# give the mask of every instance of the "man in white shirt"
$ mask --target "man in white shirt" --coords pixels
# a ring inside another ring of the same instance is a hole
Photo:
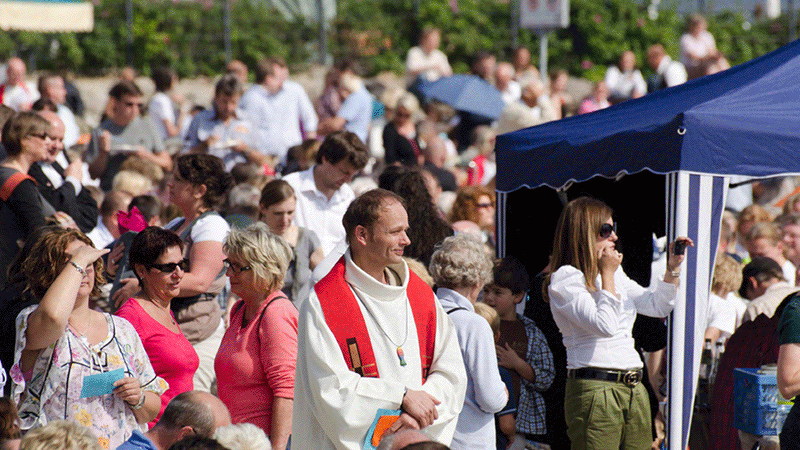
[[[39,77],[38,84],[38,88],[41,98],[46,98],[52,101],[56,106],[58,116],[61,120],[65,129],[63,144],[67,149],[76,144],[79,138],[80,131],[74,113],[65,105],[67,93],[63,77],[55,74],[44,74]]]
[[[521,92],[522,90],[520,84],[514,80],[515,72],[513,65],[507,62],[502,62],[497,64],[495,71],[495,86],[500,91],[504,104],[506,105],[517,102],[521,97]]]
[[[685,66],[677,61],[673,61],[661,44],[655,44],[648,48],[647,53],[648,64],[656,73],[655,78],[651,80],[648,90],[650,92],[678,85],[686,82],[688,77]]]
[[[96,248],[100,249],[104,248],[119,238],[121,234],[119,231],[117,215],[117,211],[127,211],[132,197],[131,195],[121,191],[112,191],[107,193],[100,206],[100,216],[97,221],[97,226],[90,232],[87,235]]]
[[[618,66],[610,66],[607,70],[605,77],[605,81],[610,92],[610,99],[612,103],[618,103],[629,99],[641,97],[647,93],[647,85],[640,71],[636,67],[636,61],[635,54],[629,50],[622,53]]]
[[[367,148],[355,134],[347,131],[339,131],[331,134],[322,142],[316,157],[316,164],[306,171],[292,173],[283,178],[294,188],[297,201],[295,219],[295,225],[312,230],[319,237],[324,254],[328,255],[338,243],[344,241],[345,235],[342,221],[345,211],[356,196],[348,184],[356,173],[366,165],[369,157]]]
[[[315,285],[310,296],[301,306],[298,324],[298,348],[292,434],[293,447],[320,450],[361,450],[366,438],[375,444],[374,435],[368,434],[371,425],[387,410],[400,411],[399,419],[385,431],[390,434],[404,429],[422,429],[435,440],[446,445],[450,444],[465,394],[466,376],[455,329],[429,287],[410,271],[402,257],[404,247],[410,243],[406,231],[409,226],[402,199],[389,191],[375,189],[362,195],[351,204],[343,218],[349,248],[327,276]]]
[[[258,63],[256,67],[256,83],[243,96],[239,105],[245,117],[257,130],[259,137],[258,149],[264,154],[273,155],[279,160],[283,160],[289,148],[302,143],[303,139],[316,137],[318,118],[311,102],[302,86],[288,79],[289,74],[286,62],[279,58],[269,58]]]
[[[25,111],[30,110],[31,105],[40,97],[34,86],[26,81],[26,65],[19,57],[13,57],[8,60],[6,64],[6,82],[0,88],[0,102],[12,108],[17,111]]]
[[[437,28],[428,26],[424,29],[418,46],[412,47],[409,51],[406,58],[406,84],[411,85],[419,78],[429,81],[435,81],[442,77],[447,77],[452,75],[453,73],[447,57],[439,48],[441,41],[441,31]]]

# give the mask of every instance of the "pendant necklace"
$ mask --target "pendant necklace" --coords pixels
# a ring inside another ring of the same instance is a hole
[[[406,366],[405,355],[402,346],[406,343],[408,336],[408,310],[409,308],[408,301],[405,302],[405,336],[400,344],[395,343],[393,339],[389,335],[383,328],[363,299],[361,297],[355,287],[348,282],[357,299],[360,301],[371,318],[375,323],[379,329],[389,341],[392,345],[396,347],[396,354],[398,358],[400,366]]]

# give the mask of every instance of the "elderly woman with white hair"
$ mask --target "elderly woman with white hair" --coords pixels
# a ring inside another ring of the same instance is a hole
[[[232,308],[229,326],[222,340],[215,362],[219,397],[231,412],[233,423],[251,423],[263,429],[275,450],[285,450],[291,430],[295,368],[297,351],[297,327],[298,311],[282,292],[283,280],[292,256],[292,250],[284,239],[270,232],[264,223],[256,223],[244,229],[233,229],[225,240],[223,248],[227,257],[225,261],[232,292],[241,298]]]
[[[474,312],[474,305],[483,286],[491,281],[492,262],[486,253],[483,244],[470,235],[460,234],[447,238],[438,246],[431,259],[430,272],[439,287],[436,294],[455,326],[467,374],[468,382],[464,406],[459,416],[451,447],[455,449],[471,449],[492,450],[496,447],[494,414],[502,410],[508,400],[508,393],[499,373],[495,347],[494,333],[486,320]]]

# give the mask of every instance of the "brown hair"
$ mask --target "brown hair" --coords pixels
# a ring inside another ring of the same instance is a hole
[[[296,197],[295,192],[289,183],[282,179],[275,179],[271,181],[262,189],[259,203],[261,208],[265,209],[272,205],[282,202],[287,199]]]
[[[141,90],[133,81],[122,80],[116,84],[111,88],[109,92],[109,96],[117,100],[121,100],[125,96],[133,96],[140,97],[144,95]]]
[[[612,209],[600,200],[588,197],[580,197],[569,202],[564,208],[559,218],[554,238],[552,254],[549,268],[551,274],[563,266],[568,265],[575,267],[584,274],[586,287],[590,291],[596,291],[595,281],[599,272],[598,265],[598,259],[594,245],[601,226],[613,215]],[[549,286],[550,276],[548,275],[544,285],[545,290]]]
[[[369,152],[365,145],[357,135],[349,131],[337,131],[328,135],[318,149],[316,157],[316,163],[321,164],[324,158],[329,164],[335,164],[343,160],[348,161],[355,169],[360,170],[365,167],[369,159]]]
[[[479,222],[477,206],[479,202],[480,197],[484,196],[488,196],[493,204],[495,204],[495,193],[486,186],[478,185],[476,186],[468,186],[461,189],[458,192],[450,213],[450,222],[452,223],[463,220],[471,221],[475,223]]]
[[[22,270],[28,281],[28,288],[37,298],[41,299],[58,276],[62,272],[70,257],[66,252],[67,246],[74,241],[79,241],[93,247],[92,241],[84,234],[78,230],[66,229],[54,229],[41,237],[32,248],[30,253],[22,265]],[[103,274],[104,269],[102,258],[98,258],[94,263],[94,286],[90,295],[97,298],[101,293],[101,287],[105,282]]]
[[[342,222],[346,232],[346,239],[349,244],[357,225],[360,225],[368,229],[378,220],[381,210],[393,201],[396,201],[405,207],[404,201],[401,197],[394,193],[383,189],[377,188],[366,192],[355,199],[349,206],[343,217]]]
[[[215,208],[221,205],[233,184],[233,178],[225,169],[222,160],[216,156],[205,154],[188,154],[178,157],[176,163],[176,170],[180,177],[192,184],[197,185],[205,185],[206,192],[202,199],[206,207]]]
[[[2,397],[0,400],[0,441],[4,440],[21,439],[21,433],[19,423],[19,419],[16,406],[12,398],[8,397]]]
[[[10,118],[5,124],[2,130],[2,143],[8,156],[16,156],[22,153],[22,141],[27,137],[38,134],[46,134],[50,127],[50,125],[48,121],[36,113],[32,112],[21,112]]]
[[[255,79],[257,83],[262,83],[267,76],[274,76],[274,71],[273,66],[276,65],[280,67],[287,67],[285,60],[279,57],[270,57],[257,62],[255,69]]]

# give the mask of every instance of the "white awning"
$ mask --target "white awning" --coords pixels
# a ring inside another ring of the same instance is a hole
[[[0,30],[21,30],[45,32],[64,32],[68,31],[81,32],[87,32],[93,30],[93,6],[91,2],[68,0],[53,0],[37,1],[15,0],[0,0]]]

